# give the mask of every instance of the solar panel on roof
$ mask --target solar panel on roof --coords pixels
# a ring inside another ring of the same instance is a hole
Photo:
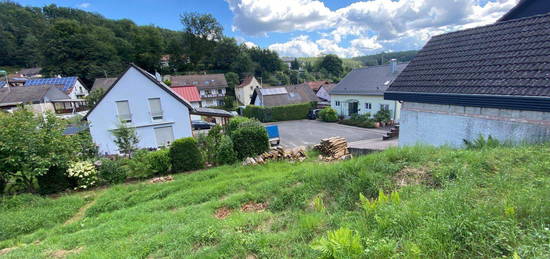
[[[25,86],[44,85],[63,85],[63,91],[66,91],[73,87],[76,82],[77,78],[78,77],[66,77],[62,78],[48,78],[32,79],[28,80],[25,82]]]
[[[260,89],[262,95],[271,95],[286,94],[288,93],[286,89],[287,88],[280,87],[278,88],[264,88]]]

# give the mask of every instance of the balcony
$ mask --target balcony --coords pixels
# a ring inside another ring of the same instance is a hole
[[[58,114],[73,114],[75,113],[89,110],[89,108],[84,100],[74,100],[70,99],[68,100],[60,100],[52,101],[55,113]]]
[[[201,98],[216,98],[223,97],[226,95],[222,93],[223,94],[201,94]]]

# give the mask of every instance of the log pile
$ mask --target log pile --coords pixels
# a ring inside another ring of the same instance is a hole
[[[351,154],[349,154],[348,148],[348,144],[345,138],[339,137],[332,137],[330,138],[322,139],[320,143],[314,146],[314,149],[318,150],[320,153],[319,159],[325,161],[343,160],[351,158]]]
[[[302,146],[290,149],[286,149],[278,146],[269,151],[261,154],[254,158],[250,157],[246,158],[242,165],[250,165],[263,164],[269,161],[278,160],[286,160],[303,162],[307,157],[306,152],[306,148]]]

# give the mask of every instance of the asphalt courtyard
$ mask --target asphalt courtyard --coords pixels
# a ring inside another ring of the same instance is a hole
[[[264,125],[278,125],[281,142],[281,146],[286,147],[309,146],[314,145],[319,143],[321,139],[331,137],[337,136],[346,138],[348,142],[351,142],[370,139],[381,139],[386,131],[381,129],[368,129],[332,123],[328,123],[314,120],[299,120],[295,121],[286,121],[271,123],[267,123]]]

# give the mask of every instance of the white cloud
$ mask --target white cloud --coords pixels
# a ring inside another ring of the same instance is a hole
[[[84,9],[86,9],[90,7],[91,5],[91,3],[87,2],[82,3],[78,4],[77,8],[78,7]]]
[[[287,53],[294,52],[303,55],[307,53],[322,53],[329,52],[348,56],[375,49],[384,49],[388,46],[400,48],[398,42],[405,42],[410,45],[409,49],[421,47],[431,36],[450,31],[474,27],[492,23],[515,5],[520,0],[491,0],[483,5],[480,0],[382,0],[360,1],[336,10],[331,10],[318,0],[226,0],[234,15],[233,29],[249,35],[266,35],[271,32],[284,32],[324,30],[320,33],[321,39],[314,42],[308,38],[295,38],[285,43],[272,44],[270,48]],[[349,42],[350,46],[345,48],[339,45],[347,38],[353,38]],[[290,50],[289,46],[299,47],[295,50]],[[403,44],[401,49],[408,49]],[[303,49],[307,46],[313,49]]]
[[[279,43],[273,44],[268,47],[271,50],[278,52],[280,56],[303,57],[310,56],[317,56],[321,54],[321,52],[317,44],[310,40],[308,36],[302,35],[294,38],[287,42],[283,43]]]

